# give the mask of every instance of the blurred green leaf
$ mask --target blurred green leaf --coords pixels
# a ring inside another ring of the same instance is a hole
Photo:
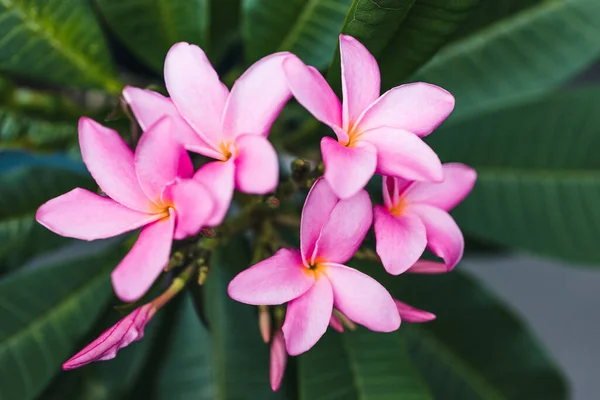
[[[0,198],[0,273],[16,268],[36,256],[73,242],[73,240],[56,235],[45,228],[35,221],[35,214],[38,207],[46,201],[64,193],[76,187],[93,188],[95,182],[87,175],[63,169],[40,166],[22,166],[0,174],[0,185],[2,194]]]
[[[299,399],[304,400],[336,399],[351,400],[400,399],[407,400],[432,400],[420,375],[415,369],[407,351],[406,343],[400,331],[386,334],[372,332],[360,327],[357,331],[340,334],[331,330],[309,351],[298,358],[298,375]]]
[[[424,275],[406,274],[396,277],[387,274],[381,265],[366,261],[352,261],[351,265],[368,273],[385,285],[393,296],[414,306],[437,314],[436,321],[423,324],[403,324],[399,332],[407,341],[407,345],[412,358],[425,379],[435,398],[447,400],[502,400],[564,400],[568,398],[566,385],[563,376],[529,330],[502,302],[473,279],[457,271],[442,275]]]
[[[458,40],[445,48],[410,79],[417,81],[425,81],[439,85],[450,91],[456,98],[457,106],[451,118],[456,119],[481,112],[529,96],[539,95],[556,87],[587,67],[600,56],[600,2],[596,0],[561,0],[541,3],[482,30],[477,34]]]
[[[0,70],[11,74],[49,83],[76,86],[101,88],[113,93],[119,93],[122,87],[115,75],[105,41],[99,26],[87,1],[73,0],[2,0],[0,4]]]
[[[241,0],[210,0],[210,36],[209,57],[213,63],[218,63],[227,53],[230,47],[239,37],[239,29],[241,17]]]
[[[253,62],[264,56],[277,51],[290,51],[296,54],[305,62],[318,68],[324,68],[332,59],[340,31],[352,0],[292,0],[288,1],[274,0],[243,0],[243,13],[242,32],[246,48],[246,54],[248,62]]]
[[[115,256],[89,256],[23,271],[0,282],[0,318],[2,325],[0,332],[0,398],[25,400],[35,398],[60,370],[60,366],[76,349],[77,343],[94,324],[112,295],[109,278],[110,270],[118,260]]]
[[[77,141],[77,128],[76,121],[54,121],[37,117],[9,108],[4,108],[0,106],[0,150],[10,148],[19,148],[41,150],[48,150],[56,148],[65,148]]]
[[[600,158],[597,153],[600,143],[600,114],[596,111],[600,100],[600,87],[554,94],[547,99],[525,103],[491,112],[443,127],[432,135],[430,143],[443,160],[464,162],[476,168],[479,175],[475,189],[455,213],[457,220],[466,232],[484,239],[516,248],[575,261],[600,263],[597,240],[600,215],[597,205],[600,199]]]
[[[157,73],[162,74],[164,60],[168,50],[174,43],[183,41],[198,45],[203,48],[207,46],[209,31],[209,0],[96,0],[98,6],[110,28],[129,49],[136,56]]]

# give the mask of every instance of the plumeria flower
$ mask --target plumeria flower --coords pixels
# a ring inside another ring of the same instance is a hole
[[[91,343],[76,354],[63,364],[63,369],[68,370],[80,367],[86,364],[97,361],[109,360],[115,358],[118,351],[135,341],[141,340],[144,335],[144,329],[146,325],[156,313],[157,307],[150,302],[136,309],[124,318],[103,333]]]
[[[42,205],[38,210],[36,216],[38,222],[59,235],[86,240],[92,240],[112,237],[142,227],[139,237],[130,251],[112,273],[113,286],[120,299],[129,302],[138,300],[150,287],[168,261],[173,239],[181,239],[197,233],[211,219],[214,205],[212,196],[206,187],[191,178],[195,172],[186,150],[172,138],[173,125],[169,118],[163,118],[150,127],[142,136],[134,154],[116,131],[107,128],[87,118],[81,118],[79,124],[79,139],[83,161],[100,188],[108,197],[101,196],[81,188],[77,188]]]
[[[282,61],[289,53],[276,53],[263,58],[250,67],[234,84],[231,91],[222,83],[203,51],[197,46],[183,42],[173,45],[166,56],[164,72],[166,85],[170,99],[155,92],[126,86],[123,93],[143,130],[149,127],[159,118],[168,115],[176,119],[177,138],[189,150],[217,160],[205,166],[205,173],[194,178],[212,187],[217,203],[217,208],[210,223],[215,226],[223,219],[229,206],[234,188],[246,193],[265,194],[274,190],[278,182],[278,161],[276,152],[267,139],[272,124],[291,95],[282,70]]]
[[[343,264],[353,256],[363,240],[372,222],[372,211],[368,194],[363,190],[348,199],[340,200],[325,180],[319,178],[310,191],[302,212],[300,233],[301,239],[301,250],[281,249],[271,257],[258,263],[237,275],[229,284],[228,293],[234,300],[253,305],[274,305],[289,302],[284,323],[282,328],[288,353],[295,356],[310,349],[325,332],[330,322],[334,307],[353,321],[375,331],[388,332],[396,330],[400,323],[400,317],[392,298],[385,288],[372,278]]]
[[[273,336],[270,349],[270,381],[271,387],[274,392],[278,390],[284,375],[287,361],[287,357],[285,341],[282,331],[278,329]]]
[[[291,90],[296,99],[320,121],[331,127],[337,137],[337,141],[325,136],[320,143],[325,170],[324,177],[338,196],[344,198],[352,196],[364,187],[374,173],[414,180],[439,181],[443,178],[440,159],[420,138],[429,134],[449,115],[454,106],[454,98],[450,93],[436,86],[424,83],[413,83],[394,88],[380,96],[380,76],[376,60],[362,44],[350,36],[340,34],[343,104],[337,97],[325,80],[316,69],[303,64],[299,58],[290,55],[284,62],[284,69]]]
[[[403,273],[417,261],[427,247],[436,255],[443,259],[448,270],[454,268],[462,257],[464,248],[464,239],[460,229],[448,212],[464,199],[473,188],[476,178],[476,171],[464,164],[450,163],[443,166],[445,179],[440,183],[408,181],[400,178],[384,177],[383,182],[384,206],[376,205],[374,212],[374,224],[376,240],[376,251],[380,258],[385,269],[390,273],[395,275]]]

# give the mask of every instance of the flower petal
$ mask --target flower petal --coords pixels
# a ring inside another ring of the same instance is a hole
[[[215,204],[211,194],[205,186],[195,180],[187,179],[178,182],[167,187],[163,195],[163,199],[167,199],[173,203],[175,209],[176,221],[174,235],[174,239],[180,240],[198,233],[202,227],[207,225],[207,223],[212,217]]]
[[[329,184],[324,179],[319,178],[313,185],[308,194],[302,211],[300,231],[301,253],[305,266],[312,260],[316,243],[321,233],[322,228],[329,218],[334,208],[340,200],[333,192]]]
[[[203,51],[197,46],[181,42],[173,45],[166,56],[164,73],[166,86],[171,97],[177,108],[183,117],[200,136],[208,143],[219,145],[221,141],[221,120],[226,102],[229,94],[225,85],[221,83],[217,74]]]
[[[343,333],[344,331],[344,327],[340,319],[334,314],[332,314],[331,317],[329,324],[333,329],[340,333]]]
[[[281,249],[272,256],[254,265],[238,274],[230,283],[228,287],[228,293],[231,298],[242,303],[257,305],[277,305],[293,300],[307,292],[313,285],[315,281],[314,276],[310,270],[303,266],[300,254],[297,250]]]
[[[396,299],[394,299],[397,308],[399,313],[402,320],[409,323],[422,323],[431,321],[436,318],[435,314],[422,310],[413,307]]]
[[[290,90],[298,102],[304,107],[318,120],[330,126],[342,127],[342,107],[340,101],[322,75],[317,71],[305,65],[298,57],[291,55],[284,60],[283,64],[284,70]]]
[[[347,35],[340,35],[340,52],[342,76],[343,106],[343,129],[349,131],[358,120],[363,111],[376,100],[380,95],[380,76],[378,64],[370,52],[359,41],[352,37]]]
[[[142,135],[138,144],[135,155],[135,163],[136,171],[141,187],[146,195],[157,204],[161,204],[161,195],[164,189],[178,178],[190,178],[193,174],[193,166],[189,156],[183,146],[175,141],[173,135],[173,124],[169,117],[165,117],[156,122]]]
[[[215,161],[206,164],[199,169],[194,176],[194,180],[204,185],[209,191],[214,201],[214,207],[211,218],[205,223],[210,226],[217,226],[222,222],[226,215],[231,202],[234,190],[234,180],[235,168],[234,159],[226,161]]]
[[[288,304],[285,321],[282,328],[284,335],[288,354],[295,356],[307,351],[316,344],[326,331],[330,320],[333,309],[333,294],[331,285],[328,279],[324,276],[319,276],[311,288],[301,296],[293,300]]]
[[[443,259],[449,269],[453,269],[462,257],[464,250],[464,238],[460,229],[451,216],[445,211],[432,206],[422,204],[416,205],[407,206],[407,213],[410,212],[417,214],[425,226],[427,234],[428,248],[435,254]]]
[[[425,260],[419,260],[406,272],[410,273],[423,274],[440,274],[449,272],[448,268],[445,263],[441,262]]]
[[[124,302],[134,302],[143,296],[150,288],[168,262],[173,238],[175,219],[172,215],[147,226],[142,230],[137,241],[125,257],[113,271],[111,276],[114,289],[118,297]]]
[[[331,212],[327,221],[323,226],[320,236],[316,243],[312,263],[326,261],[339,263],[343,263],[350,259],[360,246],[372,223],[372,208],[370,198],[366,191],[362,190],[352,197],[339,201]]]
[[[453,110],[455,101],[452,95],[445,90],[437,86],[421,82],[416,82],[393,88],[385,93],[365,111],[358,123],[361,132],[385,126],[400,129],[411,132],[421,137],[428,135],[444,121]]]
[[[222,124],[222,130],[225,137],[232,138],[244,133],[268,136],[272,124],[291,95],[283,69],[283,60],[291,53],[281,52],[264,57],[252,65],[234,84],[226,104]]]
[[[427,244],[427,239],[425,227],[418,216],[408,213],[398,217],[391,215],[389,211],[382,206],[376,205],[374,212],[374,227],[376,239],[376,251],[383,265],[387,272],[394,275],[398,275],[406,271],[415,264],[423,253]]]
[[[133,342],[143,338],[145,325],[151,320],[156,311],[152,304],[147,304],[136,309],[113,326],[104,332],[96,339],[63,364],[63,370],[68,370],[80,367],[91,362],[105,360],[113,359],[119,350],[127,346]]]
[[[324,137],[321,142],[321,149],[325,170],[324,177],[331,186],[335,194],[341,198],[347,198],[352,196],[359,192],[368,182],[373,175],[375,171],[377,163],[377,152],[375,147],[365,142],[360,143],[360,146],[348,147],[342,145],[330,137]]]
[[[400,317],[392,297],[384,287],[371,277],[345,265],[333,263],[324,263],[325,271],[333,289],[334,299],[334,306],[351,320],[366,327],[372,331],[389,332],[397,330],[400,325]]]
[[[270,349],[270,381],[271,387],[274,392],[278,390],[284,375],[287,359],[287,355],[284,337],[282,331],[277,330],[274,335]]]
[[[477,178],[477,174],[475,170],[463,164],[457,163],[443,164],[444,179],[441,183],[423,182],[415,182],[403,193],[406,200],[412,203],[423,203],[449,211],[462,201],[471,191]]]
[[[62,236],[86,240],[93,240],[111,237],[133,230],[157,220],[164,216],[160,214],[149,214],[130,209],[110,199],[80,188],[76,188],[69,192],[46,202],[37,210],[36,220],[50,230]]]
[[[409,132],[401,130],[385,127],[364,132],[360,137],[360,141],[365,141],[375,146],[377,150],[377,173],[384,175],[396,176],[411,180],[442,181],[443,177],[442,165],[436,153],[424,142],[417,136]]]
[[[139,211],[150,212],[155,211],[156,207],[144,193],[139,184],[134,165],[134,154],[116,131],[105,127],[86,117],[82,117],[79,121],[79,141],[83,160],[91,174],[102,190],[110,197],[116,201],[128,207]]]
[[[237,154],[235,158],[235,187],[239,190],[245,193],[256,194],[265,194],[274,191],[277,186],[279,177],[279,167],[277,155],[274,148],[266,138],[261,136],[245,134],[237,137],[235,141],[235,145],[237,149]]]

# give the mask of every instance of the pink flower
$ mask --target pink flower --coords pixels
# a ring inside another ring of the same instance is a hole
[[[286,347],[284,338],[281,330],[277,330],[274,334],[270,349],[270,381],[271,387],[274,392],[278,390],[284,375],[287,359]]]
[[[386,270],[395,275],[403,273],[416,263],[427,247],[435,254],[443,259],[448,269],[452,269],[462,258],[464,247],[464,239],[460,230],[448,212],[465,198],[471,190],[476,180],[476,171],[462,164],[444,164],[443,168],[445,178],[442,183],[416,182],[404,180],[400,178],[384,177],[383,184],[384,207],[376,204],[374,212],[374,224],[376,239],[376,250]]]
[[[454,106],[454,98],[450,93],[436,86],[424,83],[407,84],[392,89],[380,96],[380,76],[376,60],[360,42],[348,35],[340,35],[340,44],[343,100],[342,104],[324,79],[315,68],[306,66],[295,56],[288,57],[284,62],[284,69],[291,90],[296,99],[320,121],[330,126],[337,136],[337,141],[329,137],[324,137],[321,142],[322,157],[326,168],[324,177],[338,196],[344,198],[352,196],[365,186],[374,173],[415,180],[439,181],[443,178],[440,161],[437,156],[420,138],[429,134],[449,115]]]
[[[325,332],[330,322],[334,306],[351,320],[375,331],[389,332],[397,329],[401,321],[392,298],[385,288],[369,276],[342,264],[352,257],[362,242],[372,222],[372,213],[369,196],[364,190],[349,198],[341,200],[335,195],[326,181],[321,179],[315,183],[308,196],[302,214],[300,233],[301,239],[301,250],[281,249],[271,257],[258,263],[236,276],[229,285],[228,292],[233,299],[244,303],[256,305],[274,305],[289,302],[283,327],[287,351],[291,355],[297,355],[310,349]]]
[[[38,222],[59,235],[86,240],[92,240],[112,237],[142,227],[138,240],[129,252],[112,273],[112,281],[117,295],[124,301],[130,302],[139,299],[150,287],[168,261],[173,239],[181,239],[197,233],[213,214],[214,202],[211,195],[205,186],[191,179],[193,172],[191,160],[183,147],[175,142],[172,137],[173,125],[169,118],[159,120],[143,134],[134,154],[116,131],[104,127],[88,118],[81,118],[79,124],[79,140],[83,159],[88,169],[102,190],[109,197],[104,197],[83,189],[79,188],[46,202],[38,210],[36,216]]]
[[[123,94],[144,130],[165,114],[176,118],[177,138],[189,150],[217,160],[209,164],[195,179],[209,186],[216,195],[217,209],[210,223],[215,226],[223,219],[230,203],[234,187],[243,192],[254,194],[263,194],[273,191],[278,182],[278,159],[274,149],[267,139],[271,125],[291,95],[282,70],[282,61],[290,53],[276,53],[263,58],[250,67],[234,84],[231,91],[223,84],[204,53],[199,47],[182,42],[173,45],[167,54],[164,73],[166,85],[171,99],[154,92],[130,87],[125,88]]]
[[[145,325],[149,322],[156,312],[155,306],[150,303],[136,309],[112,327],[107,330],[91,343],[68,360],[63,365],[64,370],[74,369],[95,361],[114,359],[118,351],[132,343],[143,338]]]
[[[396,305],[402,321],[410,323],[422,323],[431,321],[436,318],[435,314],[422,310],[418,309],[400,301],[396,299],[393,299]]]

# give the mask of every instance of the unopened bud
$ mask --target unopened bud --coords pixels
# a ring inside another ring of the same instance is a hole
[[[269,343],[271,336],[271,318],[268,306],[258,306],[259,316],[259,326],[262,338],[265,343]]]
[[[200,232],[203,237],[212,238],[214,238],[216,235],[216,231],[214,228],[206,227],[205,227]]]
[[[296,181],[301,181],[306,175],[310,171],[311,167],[309,162],[301,158],[296,158],[291,164],[292,179]]]
[[[323,175],[325,171],[325,167],[323,162],[321,160],[317,166],[316,171],[318,174],[319,175]]]
[[[204,265],[200,267],[198,273],[198,285],[202,286],[206,281],[208,276],[209,268],[207,265]]]
[[[349,319],[349,318],[339,311],[334,309],[333,313],[339,320],[342,324],[344,326],[348,329],[352,331],[355,331],[357,327],[355,323]]]
[[[269,196],[265,201],[266,204],[269,208],[274,209],[278,208],[280,204],[280,200],[275,196]]]
[[[181,266],[185,258],[184,254],[180,251],[176,251],[171,257],[169,261],[169,262],[165,268],[165,271],[168,271],[172,270]]]

